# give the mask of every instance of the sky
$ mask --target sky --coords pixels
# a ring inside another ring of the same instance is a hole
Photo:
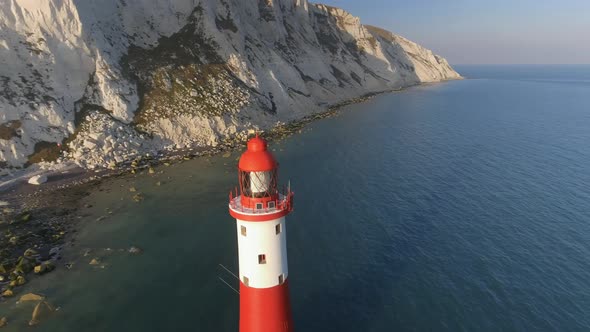
[[[316,0],[318,2],[344,9],[356,16],[360,17],[362,23],[379,26],[414,41],[444,57],[452,64],[590,64],[590,0],[451,0]]]

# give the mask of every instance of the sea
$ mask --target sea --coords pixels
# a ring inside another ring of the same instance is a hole
[[[590,331],[590,65],[513,65],[509,66],[455,66],[466,79],[412,87],[399,92],[382,94],[365,102],[344,107],[334,116],[311,123],[299,133],[269,144],[280,164],[279,177],[295,191],[295,209],[287,218],[290,294],[296,331]],[[220,331],[238,331],[237,261],[236,226],[228,211],[228,194],[237,184],[237,160],[240,150],[230,154],[201,158],[156,168],[156,174],[143,173],[110,179],[97,186],[81,203],[92,205],[77,212],[79,227],[57,270],[28,283],[20,292],[42,293],[58,310],[42,319],[35,331]],[[9,318],[4,331],[27,331],[33,305],[13,300],[0,304],[0,315]],[[133,255],[127,251],[132,245],[143,249],[143,254]],[[145,197],[140,203],[131,199],[138,191]],[[99,265],[88,264],[95,257]]]

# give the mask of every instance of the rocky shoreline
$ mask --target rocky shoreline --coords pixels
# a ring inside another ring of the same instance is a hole
[[[38,187],[28,185],[18,186],[4,193],[0,203],[0,228],[2,232],[0,239],[0,292],[3,300],[16,295],[19,287],[26,283],[34,275],[39,275],[49,272],[55,268],[67,268],[67,259],[61,257],[62,247],[76,244],[75,234],[82,225],[79,221],[83,215],[83,209],[93,207],[88,204],[82,205],[82,198],[89,195],[102,181],[106,181],[110,178],[145,172],[153,173],[156,166],[182,162],[198,157],[213,155],[244,147],[247,137],[238,136],[232,140],[228,140],[214,148],[198,148],[179,150],[166,154],[140,157],[130,162],[119,165],[115,171],[107,169],[96,172],[75,172],[69,176],[57,175],[49,176],[49,182]],[[267,132],[260,132],[261,136],[269,140],[279,140],[295,133],[300,133],[303,127],[312,121],[333,116],[344,106],[365,101],[376,95],[400,90],[390,90],[370,94],[328,107],[326,111],[308,116],[296,121],[280,125]]]

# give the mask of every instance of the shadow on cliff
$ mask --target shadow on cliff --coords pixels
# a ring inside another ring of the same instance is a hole
[[[386,57],[387,61],[370,53],[356,42],[357,38],[346,31],[332,14],[316,8],[309,12],[313,20],[313,27],[319,47],[327,57],[333,60],[325,65],[330,68],[334,80],[319,80],[323,87],[329,90],[340,88],[359,91],[373,87],[369,93],[394,90],[421,83],[410,58],[400,45],[379,35],[368,29],[369,36],[366,40],[374,51],[380,48]],[[338,65],[347,63],[356,65],[362,72],[348,71]],[[360,97],[363,93],[353,96],[346,96],[350,98]],[[392,77],[384,77],[393,73]],[[328,6],[329,11],[334,9]]]

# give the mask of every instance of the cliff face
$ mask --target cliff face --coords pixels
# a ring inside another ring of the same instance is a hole
[[[359,19],[338,8],[311,4],[304,0],[5,0],[0,9],[0,167],[6,169],[25,166],[43,160],[73,161],[87,168],[109,167],[143,153],[189,146],[214,146],[253,127],[268,129],[280,122],[286,122],[323,110],[328,105],[370,93],[422,83],[460,78],[444,59],[416,44],[382,29],[361,25]]]

